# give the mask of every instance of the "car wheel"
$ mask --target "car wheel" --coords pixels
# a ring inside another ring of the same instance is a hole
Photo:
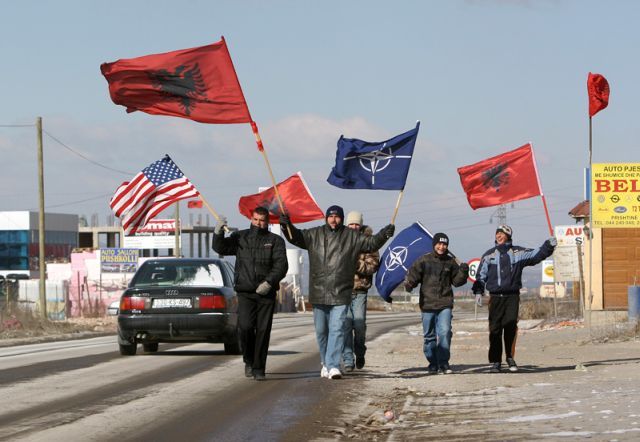
[[[144,344],[143,345],[143,351],[147,353],[151,353],[159,351],[158,350],[159,344],[157,343],[146,343]]]
[[[242,354],[242,349],[239,330],[236,329],[236,332],[228,337],[224,344],[224,349],[226,354],[234,355],[238,355]]]
[[[124,356],[132,356],[136,354],[137,348],[137,344],[133,343],[134,344],[119,344],[119,346],[120,354]]]

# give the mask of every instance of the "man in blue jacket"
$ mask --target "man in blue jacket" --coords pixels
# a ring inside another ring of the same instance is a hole
[[[507,365],[512,373],[519,370],[514,359],[519,305],[519,295],[522,284],[521,278],[524,267],[535,265],[552,255],[557,242],[555,237],[548,239],[536,250],[512,245],[512,228],[506,225],[501,225],[496,229],[495,240],[495,246],[486,252],[482,257],[477,271],[476,280],[472,288],[473,293],[478,297],[488,291],[490,295],[489,308],[489,336],[490,344],[488,356],[491,365],[490,372],[497,373],[501,372],[502,352],[502,342],[504,338],[504,347]]]

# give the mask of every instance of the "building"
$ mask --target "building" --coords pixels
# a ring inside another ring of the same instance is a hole
[[[0,216],[0,274],[5,275],[11,273],[26,274],[32,277],[38,277],[39,269],[39,213],[28,211],[1,211]],[[47,262],[68,262],[72,249],[78,246],[78,215],[45,213],[45,258]]]

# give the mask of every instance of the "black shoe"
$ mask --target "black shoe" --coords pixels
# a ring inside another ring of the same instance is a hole
[[[494,362],[496,363],[492,363],[489,371],[492,373],[500,373],[501,371],[501,363],[499,362]]]
[[[266,380],[266,377],[264,373],[256,372],[253,377],[257,381],[262,381]]]
[[[249,364],[245,364],[245,376],[249,378],[253,377],[254,376],[252,366]]]
[[[518,371],[518,367],[514,359],[512,358],[506,358],[506,363],[507,361],[508,367],[510,372],[516,372]]]
[[[365,365],[365,360],[364,356],[360,357],[356,357],[356,363],[355,367],[358,369],[362,369]]]
[[[427,372],[429,375],[433,375],[438,374],[438,370],[437,366],[433,365],[429,365],[427,368]]]

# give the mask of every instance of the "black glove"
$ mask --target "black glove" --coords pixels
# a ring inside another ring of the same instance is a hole
[[[469,268],[469,265],[466,263],[461,263],[459,267],[464,272],[468,272]]]
[[[383,227],[381,231],[385,238],[388,239],[392,237],[395,231],[395,226],[394,224],[390,224],[384,227]]]
[[[290,225],[291,223],[290,219],[288,214],[284,213],[280,215],[279,220],[280,224],[286,225]]]

